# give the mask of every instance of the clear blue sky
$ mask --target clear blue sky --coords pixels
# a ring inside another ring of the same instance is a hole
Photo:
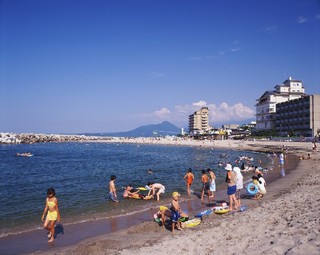
[[[0,0],[0,41],[0,132],[68,133],[79,132],[104,132],[127,131],[146,124],[155,124],[167,120],[179,127],[186,127],[189,115],[204,105],[210,108],[210,125],[217,126],[223,123],[240,123],[254,117],[256,100],[267,90],[271,90],[290,76],[302,81],[308,94],[320,94],[320,2],[316,0],[270,0],[252,1],[204,0],[200,1],[176,0],[53,0]]]

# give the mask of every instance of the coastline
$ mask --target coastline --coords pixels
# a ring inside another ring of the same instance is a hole
[[[172,235],[170,231],[163,231],[157,225],[149,220],[156,209],[150,209],[150,211],[141,214],[140,222],[144,220],[144,223],[130,227],[129,229],[122,229],[107,235],[103,234],[109,224],[107,224],[101,227],[102,222],[92,222],[80,226],[80,229],[73,228],[66,230],[74,236],[76,244],[71,246],[63,243],[64,236],[60,236],[55,247],[48,248],[44,240],[43,248],[37,252],[33,251],[26,251],[36,254],[103,254],[128,254],[126,249],[135,249],[137,254],[142,254],[149,253],[144,251],[145,247],[159,239],[161,243],[167,247],[168,238],[172,240]],[[278,143],[275,144],[269,141],[261,143],[253,141],[246,141],[246,143],[235,141],[215,141],[215,146],[212,146],[212,142],[208,144],[197,142],[188,141],[183,144],[177,144],[176,141],[162,141],[166,145],[201,146],[206,147],[250,150],[259,151],[277,151],[282,146]],[[202,224],[196,228],[190,229],[177,234],[174,239],[191,235],[190,239],[196,236],[201,236],[202,231],[208,228],[215,227],[216,224],[224,224],[226,218],[234,216],[229,214],[223,216],[221,220],[214,215],[206,218]],[[298,169],[291,172],[284,178],[279,179],[271,183],[268,189],[268,194],[263,200],[257,201],[252,201],[255,205],[259,204],[267,203],[271,196],[274,197],[280,193],[280,198],[282,193],[279,191],[277,193],[277,186],[275,183],[283,181],[290,184],[294,183],[294,178],[289,176],[300,177],[301,164],[299,164]],[[305,153],[310,152],[310,143],[285,143],[285,146],[295,153]],[[96,232],[96,237],[86,238],[86,226],[89,228],[103,229],[101,232]],[[189,207],[195,210],[198,205],[192,204],[196,202],[191,200],[187,202]],[[43,230],[40,230],[38,235],[33,238],[43,239]],[[248,213],[252,210],[256,210],[257,206],[250,205]],[[315,161],[316,159],[300,162],[307,164]],[[171,252],[164,253],[162,247],[161,254],[168,254]],[[128,233],[130,236],[129,241],[128,239]],[[315,158],[316,154],[311,156]],[[248,212],[246,212],[240,215],[244,215]],[[121,224],[120,221],[115,224]],[[148,252],[154,252],[153,249]],[[140,143],[146,142],[141,140]]]
[[[289,145],[294,152],[299,154],[312,153],[312,160],[302,160],[296,169],[287,174],[285,178],[279,178],[268,185],[268,194],[261,200],[253,201],[248,210],[242,213],[228,214],[224,216],[216,215],[208,216],[198,227],[179,232],[172,236],[170,231],[164,231],[154,223],[146,222],[135,227],[115,233],[87,240],[72,248],[64,250],[61,254],[172,254],[178,252],[185,254],[306,254],[319,254],[320,250],[319,236],[320,228],[318,210],[320,203],[319,195],[314,199],[310,194],[316,195],[320,186],[319,177],[320,177],[319,156],[318,152],[311,152],[310,144]],[[273,147],[265,149],[264,144],[260,149],[265,150],[274,149]],[[279,147],[279,143],[271,146]]]

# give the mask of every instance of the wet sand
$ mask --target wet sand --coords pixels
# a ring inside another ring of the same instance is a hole
[[[285,178],[278,178],[284,175],[283,170],[277,169],[265,175],[268,183],[268,194],[261,200],[256,201],[246,196],[244,189],[242,204],[248,205],[249,209],[242,213],[219,215],[209,215],[198,227],[187,229],[177,233],[173,237],[171,231],[167,229],[164,230],[155,223],[150,220],[156,211],[154,208],[131,217],[118,218],[65,226],[64,233],[57,236],[54,246],[49,247],[46,241],[44,230],[39,230],[19,235],[0,239],[0,254],[7,254],[31,253],[38,254],[127,254],[131,253],[138,254],[168,254],[181,251],[185,254],[211,253],[211,249],[216,254],[225,253],[250,254],[250,246],[252,253],[257,254],[256,248],[264,244],[264,238],[270,238],[273,234],[274,240],[269,241],[268,249],[285,246],[279,243],[278,232],[287,233],[286,226],[279,226],[270,222],[270,218],[281,217],[275,222],[281,222],[282,216],[275,204],[279,203],[282,211],[282,204],[296,199],[291,197],[297,194],[301,195],[298,202],[301,207],[305,206],[306,197],[309,197],[308,193],[300,192],[299,188],[305,188],[310,181],[310,167],[313,166],[319,170],[319,159],[317,154],[310,151],[311,144],[298,143],[299,147],[289,143],[285,145],[290,150],[300,154],[308,151],[312,153],[312,160],[302,160],[296,170],[289,171],[289,164],[285,168]],[[196,198],[182,203],[182,208],[192,215],[208,207]],[[279,148],[279,144],[269,144],[271,147],[254,142],[251,150],[262,151],[271,151]],[[288,217],[294,219],[298,212],[294,211],[298,208],[294,204],[288,208]],[[216,198],[220,201],[228,200],[224,189],[216,193]],[[269,225],[274,227],[272,234],[262,233],[264,229],[268,229]],[[300,243],[293,242],[289,249],[300,247]],[[320,227],[316,227],[314,233],[318,237]],[[307,244],[319,252],[319,246]],[[239,236],[233,236],[234,231],[240,231]],[[245,244],[239,245],[239,240],[246,240]],[[236,250],[238,244],[242,249],[240,253]],[[313,186],[319,186],[319,182],[312,182]],[[319,218],[317,213],[316,219],[319,226]],[[312,169],[314,175],[320,173]],[[317,254],[311,249],[309,254]],[[226,229],[230,231],[229,238]],[[292,161],[290,165],[297,165]],[[264,254],[278,254],[274,252]],[[194,146],[199,146],[198,141]],[[266,225],[261,227],[262,222]],[[277,248],[279,251],[284,248]],[[251,242],[256,244],[251,246]],[[299,239],[301,243],[306,244]]]

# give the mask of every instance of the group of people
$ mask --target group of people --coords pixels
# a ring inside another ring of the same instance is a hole
[[[241,173],[241,169],[238,167],[234,167],[229,163],[227,163],[225,169],[227,172],[226,177],[227,189],[227,193],[229,197],[229,210],[236,209],[241,206],[240,197],[240,191],[243,187],[243,177]],[[41,218],[44,223],[43,227],[48,230],[48,242],[54,242],[55,230],[54,228],[56,221],[60,221],[60,214],[58,206],[58,200],[55,195],[55,191],[52,187],[47,190],[47,197],[45,203],[45,207]],[[174,229],[182,230],[181,217],[187,218],[189,216],[182,211],[178,200],[181,195],[177,192],[173,192],[172,199],[171,208],[164,207],[160,207],[160,211],[156,214],[161,220],[164,226],[165,218],[170,217],[172,224],[172,230],[174,233]],[[123,198],[131,198],[148,200],[154,198],[155,195],[158,202],[160,199],[160,195],[165,193],[165,186],[159,183],[154,183],[150,182],[145,186],[148,190],[148,194],[146,195],[139,193],[139,190],[134,190],[131,184],[127,185],[123,193]],[[216,190],[216,177],[212,169],[208,168],[207,171],[202,170],[201,183],[202,183],[201,200],[203,201],[205,193],[207,192],[209,204],[214,198],[214,193]],[[258,188],[258,192],[255,196],[256,200],[266,194],[266,183],[261,173],[259,173],[252,177],[254,183]],[[116,179],[116,175],[111,175],[109,183],[109,199],[117,203],[119,201],[117,195],[115,183]],[[190,167],[184,177],[187,188],[187,194],[191,196],[191,186],[195,178]]]
[[[155,195],[157,199],[157,201],[160,201],[160,194],[166,193],[165,192],[165,186],[159,183],[155,183],[149,182],[148,183],[145,187],[149,190],[147,195],[141,194],[139,189],[137,190],[134,189],[131,184],[128,184],[125,188],[124,192],[123,193],[123,197],[126,198],[142,199],[147,200],[152,199]],[[114,202],[119,202],[117,195],[115,183],[116,179],[116,175],[111,175],[109,183],[109,199]]]

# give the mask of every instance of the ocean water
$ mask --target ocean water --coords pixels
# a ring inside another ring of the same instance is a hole
[[[185,182],[183,178],[188,168],[192,168],[195,175],[193,188],[196,192],[201,190],[201,170],[209,167],[214,170],[217,177],[217,185],[224,183],[225,177],[225,169],[218,166],[218,162],[231,162],[235,165],[235,161],[243,155],[255,158],[252,164],[265,167],[271,164],[271,158],[264,154],[251,152],[220,150],[208,148],[155,145],[119,144],[97,143],[41,143],[43,144],[0,145],[0,237],[42,227],[41,217],[45,204],[46,192],[49,187],[54,187],[59,203],[59,207],[63,223],[68,224],[122,215],[148,209],[153,206],[159,205],[153,200],[122,199],[123,187],[129,183],[136,187],[145,186],[148,181],[163,183],[166,188],[166,193],[160,198],[164,201],[170,201],[172,191],[177,191],[184,195],[186,194]],[[120,203],[115,204],[108,200],[108,183],[112,174],[117,175],[116,186]],[[35,156],[29,157],[17,157],[15,153],[22,153],[30,152]],[[146,173],[149,168],[153,170],[152,174]],[[229,157],[222,157],[223,153]]]

